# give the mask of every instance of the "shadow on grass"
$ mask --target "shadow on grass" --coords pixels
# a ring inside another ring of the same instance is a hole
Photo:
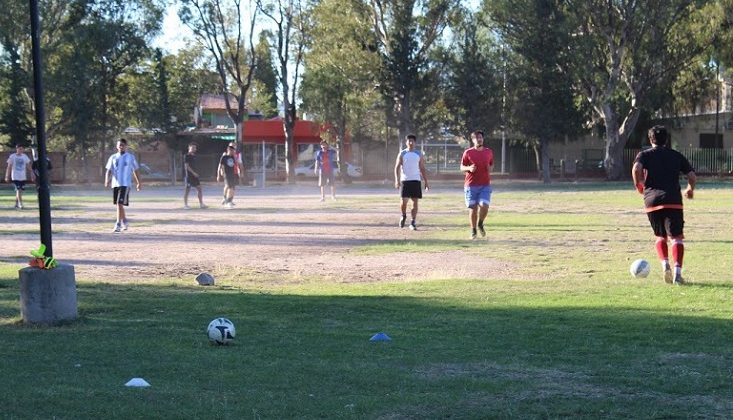
[[[189,287],[86,284],[78,286],[80,319],[71,325],[54,328],[25,327],[19,324],[17,279],[0,279],[0,356],[4,383],[11,384],[0,395],[4,415],[12,417],[137,418],[247,418],[253,416],[265,418],[381,418],[592,417],[724,417],[733,412],[733,331],[728,320],[678,315],[668,311],[635,308],[565,307],[545,308],[520,304],[482,304],[481,298],[467,302],[431,297],[277,295],[258,292]],[[219,316],[229,317],[238,329],[234,346],[210,346],[203,331],[210,320]],[[132,377],[143,377],[153,385],[148,389],[127,389],[122,385]],[[377,331],[389,334],[392,342],[369,342]]]

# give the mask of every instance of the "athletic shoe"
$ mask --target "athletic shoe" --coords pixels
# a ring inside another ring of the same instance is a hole
[[[228,201],[226,198],[224,198],[221,203],[221,205],[226,205]]]
[[[124,231],[127,231],[129,226],[128,222],[126,221],[127,220],[123,221],[121,225],[121,229]]]
[[[669,284],[672,284],[673,280],[673,273],[670,267],[668,266],[664,268],[664,270],[663,277],[665,282]]]
[[[116,223],[113,230],[113,233],[119,233],[121,231],[121,227],[119,223]]]
[[[416,229],[416,225],[415,220],[412,220],[411,224],[410,225],[410,230],[411,230],[415,231]]]
[[[191,207],[187,205],[184,205],[183,209],[186,210],[192,209],[191,208]]]
[[[406,215],[403,215],[400,220],[399,225],[400,228],[404,228],[406,221]]]
[[[207,209],[208,207],[208,206],[204,204],[200,204],[200,208],[203,209]]]
[[[682,278],[681,274],[677,274],[679,275],[675,275],[673,282],[674,285],[682,285],[686,284],[686,281]]]
[[[229,209],[230,209],[234,208],[235,204],[233,202],[229,202],[225,204],[225,207]]]
[[[479,223],[478,226],[478,230],[482,238],[486,236],[486,233],[484,227],[482,223]]]
[[[477,233],[474,229],[474,231],[472,231],[471,235],[471,239],[474,240],[477,238]]]
[[[324,202],[325,200],[324,196],[323,198],[322,196],[320,199],[320,202]]]

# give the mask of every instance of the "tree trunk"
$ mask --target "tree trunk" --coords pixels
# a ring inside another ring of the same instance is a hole
[[[623,152],[628,136],[627,134],[621,134],[619,128],[618,117],[609,104],[603,107],[606,132],[606,139],[604,165],[607,180],[618,180],[622,179],[624,170],[623,161]]]
[[[542,165],[542,177],[543,183],[547,184],[551,183],[551,172],[549,152],[549,139],[546,137],[542,137],[540,140],[540,153]]]

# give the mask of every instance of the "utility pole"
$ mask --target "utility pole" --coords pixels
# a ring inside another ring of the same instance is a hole
[[[39,214],[41,243],[45,246],[45,257],[53,257],[52,242],[50,195],[45,130],[45,115],[42,79],[42,65],[39,38],[40,28],[38,4],[38,0],[30,0],[31,30],[34,84],[35,102],[36,132],[38,154],[38,168],[39,172],[38,189]]]

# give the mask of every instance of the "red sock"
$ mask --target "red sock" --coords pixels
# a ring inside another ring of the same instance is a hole
[[[669,259],[668,252],[668,246],[666,237],[657,237],[656,243],[655,246],[658,256],[660,260],[667,260]]]
[[[675,262],[675,266],[682,267],[683,260],[684,254],[684,241],[676,239],[672,243],[672,255]]]

